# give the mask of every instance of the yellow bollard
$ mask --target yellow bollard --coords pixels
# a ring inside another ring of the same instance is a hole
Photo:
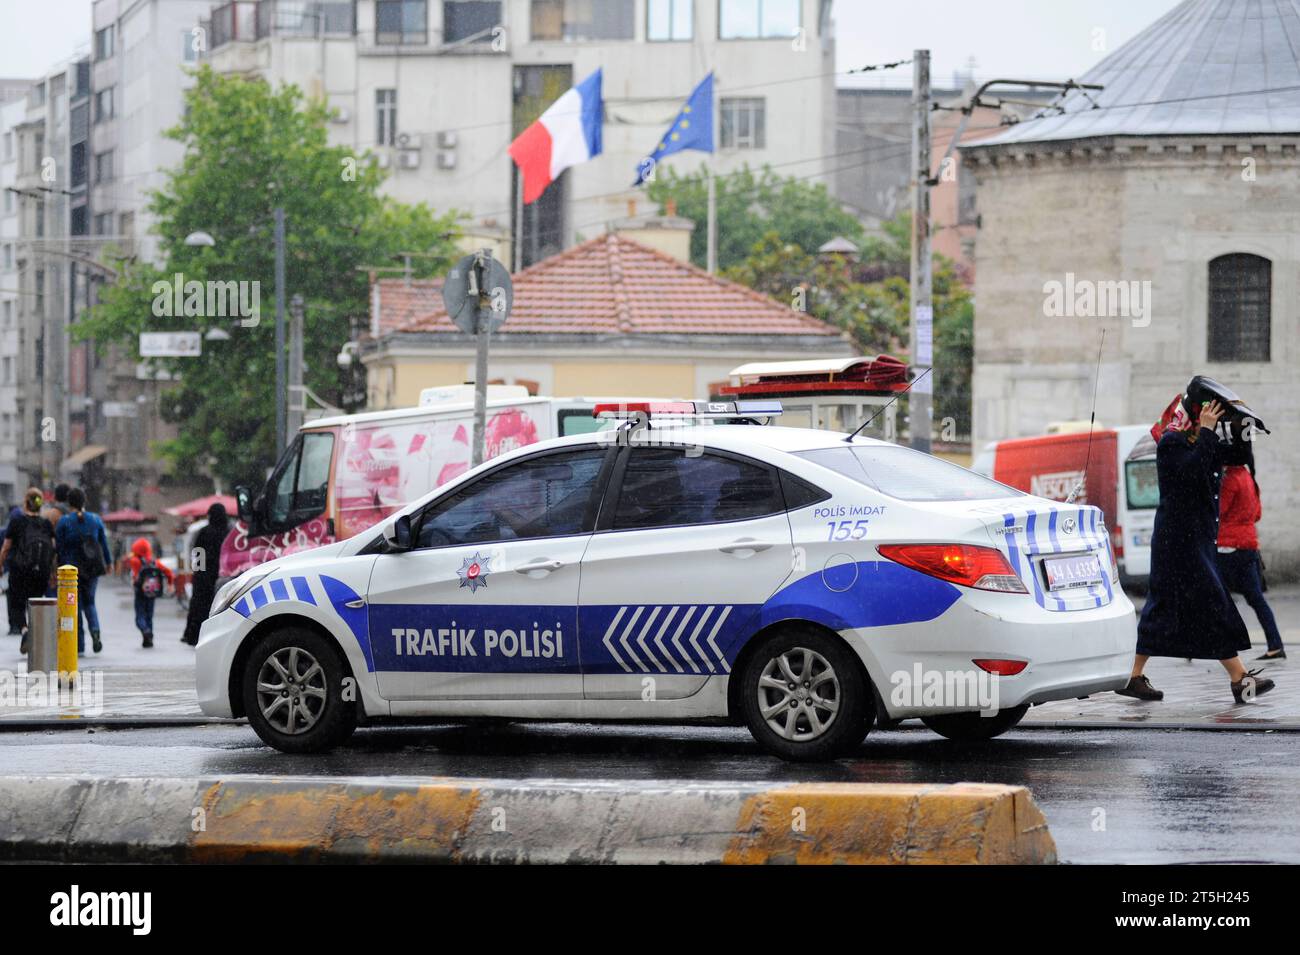
[[[57,668],[60,674],[60,685],[66,678],[69,686],[76,682],[78,667],[77,640],[79,621],[78,590],[78,568],[73,565],[64,565],[57,568],[57,595],[58,635]]]

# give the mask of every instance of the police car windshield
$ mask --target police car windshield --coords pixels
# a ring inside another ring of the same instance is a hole
[[[900,500],[917,501],[958,501],[1018,497],[1024,493],[944,460],[906,448],[895,446],[847,446],[799,452],[799,456]]]

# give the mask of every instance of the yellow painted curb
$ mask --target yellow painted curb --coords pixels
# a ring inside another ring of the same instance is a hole
[[[1056,849],[1043,816],[1024,787],[965,783],[940,786],[905,784],[800,784],[751,796],[742,808],[736,832],[723,861],[730,864],[1045,864],[1056,863]]]
[[[478,801],[478,789],[449,785],[425,785],[397,788],[349,785],[344,783],[307,786],[287,784],[280,788],[264,783],[217,782],[208,789],[203,799],[204,827],[192,839],[190,858],[196,862],[228,862],[255,861],[257,856],[311,860],[328,857],[367,859],[394,859],[406,856],[455,862],[457,842],[472,817]]]

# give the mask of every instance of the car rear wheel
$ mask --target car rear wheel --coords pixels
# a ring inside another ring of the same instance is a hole
[[[242,687],[245,712],[251,725],[264,742],[285,753],[313,753],[328,750],[347,739],[356,727],[356,702],[344,699],[344,681],[350,677],[341,654],[331,641],[311,630],[291,628],[274,632],[254,646],[245,664]]]
[[[929,729],[949,739],[959,741],[979,741],[992,739],[1014,728],[1028,711],[1029,705],[1025,705],[1004,709],[991,716],[985,716],[978,712],[956,713],[922,717],[922,721]]]
[[[875,708],[870,687],[851,651],[841,641],[814,629],[791,629],[772,635],[750,655],[739,676],[741,682],[739,698],[744,719],[756,741],[770,754],[792,761],[812,761],[832,759],[853,749],[865,738],[875,718]]]

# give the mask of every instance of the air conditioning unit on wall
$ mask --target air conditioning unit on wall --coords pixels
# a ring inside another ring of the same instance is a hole
[[[374,154],[374,158],[375,164],[378,168],[385,169],[389,168],[391,164],[391,157],[389,153],[381,151]]]
[[[441,169],[449,170],[457,168],[457,156],[456,152],[449,150],[443,150],[438,152],[437,157],[437,167]]]
[[[405,169],[414,169],[419,167],[421,157],[419,151],[405,150],[399,151],[399,167]]]
[[[420,135],[411,133],[399,133],[396,138],[397,146],[404,150],[421,150],[422,144]]]

